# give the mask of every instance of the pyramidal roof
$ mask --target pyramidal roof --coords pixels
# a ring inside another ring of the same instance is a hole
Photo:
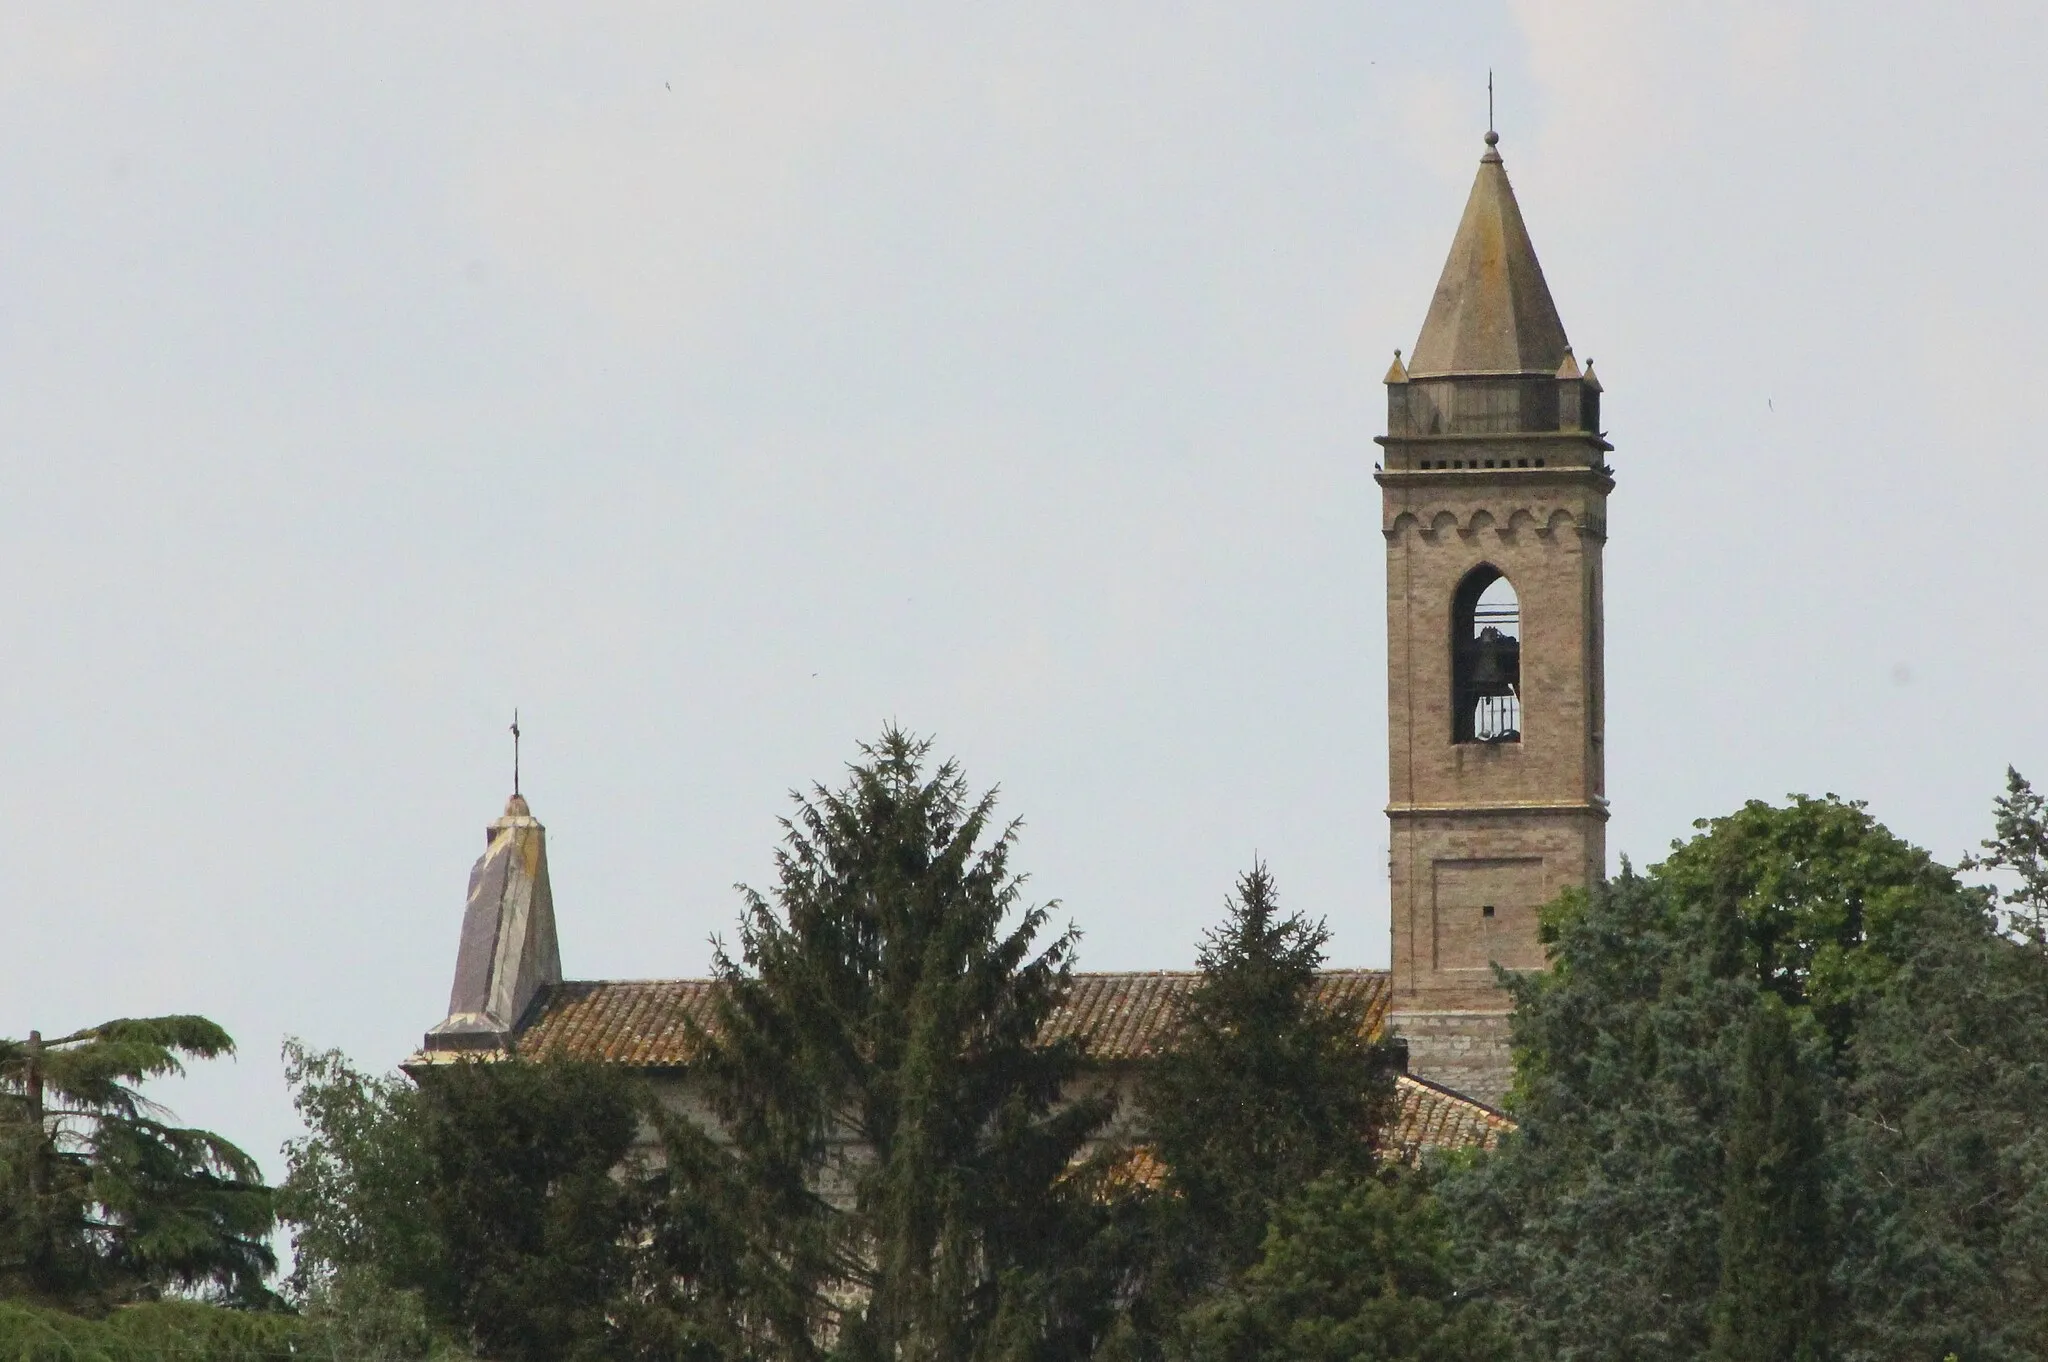
[[[1570,347],[1496,146],[1497,133],[1486,133],[1487,146],[1423,328],[1407,367],[1409,377],[1490,373],[1557,373]]]

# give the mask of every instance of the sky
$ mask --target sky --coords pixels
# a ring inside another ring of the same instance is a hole
[[[1015,858],[1096,969],[1189,967],[1236,874],[1263,856],[1288,906],[1329,921],[1336,964],[1387,962],[1384,559],[1373,470],[1390,352],[1412,346],[1478,161],[1492,71],[1503,154],[1576,354],[1597,359],[1616,472],[1607,555],[1609,858],[1653,862],[1697,819],[1793,791],[1842,793],[1946,860],[1983,838],[2008,762],[2048,780],[2048,726],[2022,683],[2043,672],[2041,421],[2024,398],[2048,366],[2048,160],[2040,150],[2048,13],[2035,3],[1209,3],[257,5],[0,6],[0,1035],[54,1034],[114,1016],[201,1011],[236,1035],[241,1053],[160,1091],[180,1116],[244,1143],[275,1177],[294,1122],[277,1052],[288,1035],[388,1070],[445,1011],[467,872],[509,790],[511,711],[522,714],[525,792],[547,827],[565,970],[580,979],[701,974],[747,883],[766,888],[791,789],[828,782],[889,722],[929,735],[1024,824]]]

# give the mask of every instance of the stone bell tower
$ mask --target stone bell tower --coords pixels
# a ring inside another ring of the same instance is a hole
[[[1537,911],[1562,891],[1604,876],[1602,557],[1611,474],[1599,425],[1600,382],[1574,359],[1490,131],[1477,176],[1413,355],[1387,372],[1388,422],[1380,481],[1387,546],[1393,1025],[1409,1044],[1412,1071],[1484,1101],[1498,1103],[1511,1081],[1506,998],[1492,970],[1542,968]]]

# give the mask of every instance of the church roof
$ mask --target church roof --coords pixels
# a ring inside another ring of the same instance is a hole
[[[651,1069],[682,1068],[695,1056],[695,1036],[713,1020],[717,983],[702,979],[575,981],[552,984],[542,993],[518,1030],[515,1047],[521,1055],[603,1061]],[[1069,996],[1046,1024],[1046,1039],[1083,1039],[1092,1058],[1104,1062],[1126,1062],[1154,1055],[1169,1032],[1180,1000],[1200,976],[1191,972],[1076,973]],[[1404,1159],[1430,1149],[1492,1147],[1513,1122],[1495,1110],[1452,1091],[1403,1074],[1398,1083],[1399,1116],[1389,1138]],[[1333,970],[1321,975],[1320,997],[1328,1003],[1358,1003],[1368,1035],[1382,1032],[1391,998],[1391,976],[1379,970]]]
[[[1409,378],[1486,373],[1557,373],[1570,348],[1496,146],[1497,135],[1489,131],[1484,155],[1420,336],[1406,366]]]

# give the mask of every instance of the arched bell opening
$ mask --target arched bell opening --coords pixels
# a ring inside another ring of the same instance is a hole
[[[1452,635],[1454,743],[1519,743],[1521,736],[1519,599],[1508,579],[1490,564],[1482,564],[1466,575],[1454,597]]]

